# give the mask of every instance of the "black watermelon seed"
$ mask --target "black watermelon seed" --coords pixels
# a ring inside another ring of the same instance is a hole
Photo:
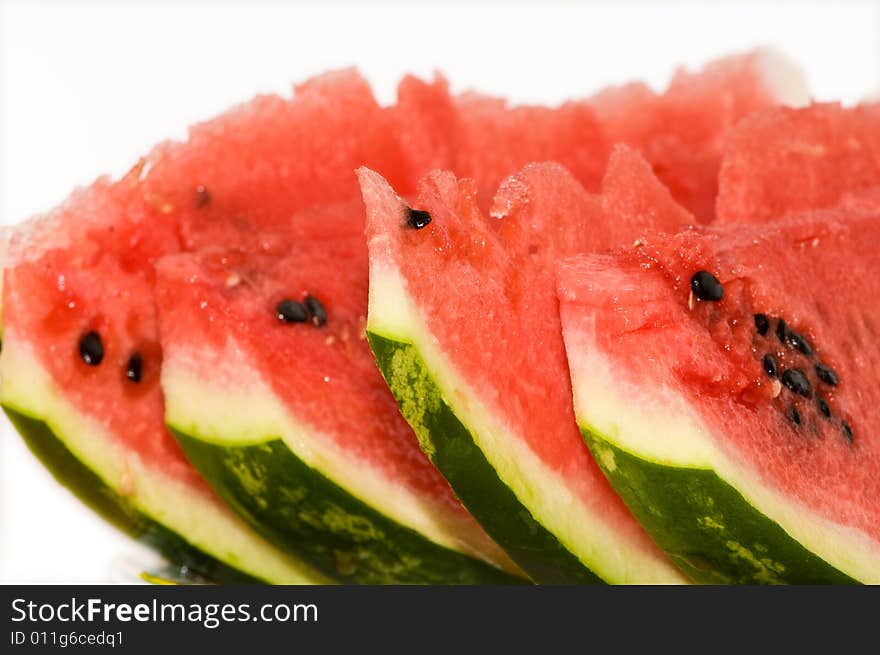
[[[775,333],[780,342],[785,343],[787,342],[787,336],[788,330],[786,322],[782,319],[779,319],[776,326]]]
[[[198,185],[196,188],[196,207],[200,209],[210,204],[211,198],[210,194],[204,185]]]
[[[766,335],[769,328],[770,322],[768,317],[763,314],[759,313],[754,315],[754,320],[757,332],[762,336]]]
[[[690,283],[694,296],[701,300],[708,301],[719,301],[723,298],[724,292],[723,287],[717,278],[709,272],[701,270],[695,273],[692,277]]]
[[[142,357],[137,351],[130,356],[127,364],[126,377],[131,381],[138,384],[142,378],[142,370],[143,364]]]
[[[800,413],[796,407],[791,407],[790,414],[791,419],[797,426],[801,425],[801,417]]]
[[[786,336],[786,343],[791,347],[796,349],[805,355],[809,356],[813,354],[813,349],[807,340],[800,334],[792,330],[788,330]]]
[[[795,369],[789,369],[783,372],[781,378],[782,383],[790,390],[804,397],[810,397],[811,393],[811,384],[802,370],[794,368]]]
[[[842,421],[842,428],[844,436],[850,444],[854,443],[854,435],[852,430],[850,426],[846,421]]]
[[[298,323],[308,321],[308,311],[303,304],[289,299],[284,299],[276,306],[276,316],[279,321],[286,323]]]
[[[815,365],[815,370],[817,375],[821,381],[831,386],[836,386],[839,382],[839,378],[835,371],[829,367],[821,363]]]
[[[409,226],[415,229],[421,229],[427,226],[431,222],[432,218],[429,212],[422,210],[416,210],[408,207],[407,212],[407,222]]]
[[[817,405],[820,412],[827,418],[831,418],[831,413],[830,408],[824,398],[817,396]]]
[[[777,363],[775,357],[771,354],[766,354],[763,358],[762,362],[764,370],[771,379],[775,379],[778,374]]]
[[[312,321],[315,326],[320,327],[326,324],[327,320],[327,313],[321,302],[315,296],[308,295],[305,299],[305,304],[312,318]]]
[[[79,353],[84,362],[91,366],[97,366],[102,362],[104,355],[104,348],[99,334],[94,331],[90,331],[81,338],[79,342]]]

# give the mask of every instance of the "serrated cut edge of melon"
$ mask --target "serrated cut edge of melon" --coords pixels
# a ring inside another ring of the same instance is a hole
[[[574,394],[575,411],[580,425],[600,435],[608,442],[635,457],[672,468],[710,470],[741,494],[754,509],[772,520],[801,545],[847,575],[864,582],[880,583],[880,546],[859,530],[830,521],[800,502],[787,500],[777,491],[762,482],[756,472],[736,463],[719,447],[708,426],[684,397],[667,389],[639,386],[614,373],[613,365],[596,344],[595,328],[587,317],[578,321],[577,330],[564,329]]]
[[[64,398],[62,391],[25,341],[10,333],[5,341],[0,362],[0,401],[18,412],[44,422],[65,447],[117,494],[129,500],[143,514],[174,532],[193,546],[234,568],[266,581],[284,584],[313,584],[322,579],[304,564],[297,562],[266,542],[216,498],[204,493],[195,493],[191,487],[144,464],[136,454],[124,451],[95,419],[79,411]]]
[[[523,506],[577,558],[606,581],[624,584],[687,584],[687,580],[659,550],[653,552],[619,539],[601,517],[590,510],[569,490],[561,477],[542,463],[514,430],[502,424],[479,399],[476,393],[444,357],[405,288],[405,282],[394,265],[371,256],[368,331],[385,337],[412,344],[427,366],[443,397],[470,434],[503,483],[511,489]],[[374,237],[370,253],[382,251],[381,244],[374,242],[386,237]]]
[[[200,350],[194,345],[178,346],[166,343],[162,371],[162,385],[166,400],[166,422],[175,429],[203,441],[223,446],[248,446],[280,438],[294,455],[350,494],[397,523],[414,530],[433,543],[511,572],[519,571],[503,551],[490,539],[470,516],[463,512],[458,516],[430,498],[390,481],[376,468],[358,459],[335,443],[332,437],[297,419],[284,405],[257,370],[250,366],[245,352],[229,336],[223,349]],[[211,369],[211,380],[198,372]]]

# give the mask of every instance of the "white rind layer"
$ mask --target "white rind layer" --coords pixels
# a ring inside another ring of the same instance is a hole
[[[392,482],[381,472],[336,444],[331,437],[298,420],[285,407],[256,370],[251,367],[243,352],[230,337],[224,349],[201,350],[187,344],[186,350],[167,343],[162,367],[162,384],[166,399],[166,422],[175,429],[209,443],[230,446],[247,446],[280,437],[294,455],[352,495],[399,524],[411,528],[436,544],[480,559],[508,571],[517,571],[516,567],[503,552],[467,514],[456,515],[432,499]],[[202,374],[206,370],[213,371],[210,379]]]
[[[0,362],[1,399],[3,404],[21,413],[46,423],[65,447],[117,494],[128,499],[143,514],[172,531],[199,550],[238,570],[265,581],[287,584],[313,584],[322,580],[306,566],[283,554],[265,541],[215,497],[206,493],[194,493],[191,487],[144,464],[137,455],[122,448],[98,422],[74,408],[64,397],[63,392],[35,356],[26,340],[7,333]]]
[[[381,242],[381,235],[371,241],[370,299],[368,326],[370,332],[413,345],[426,364],[447,403],[453,408],[457,417],[468,429],[475,442],[501,479],[540,523],[586,566],[609,582],[623,584],[686,584],[687,580],[661,553],[621,540],[611,526],[584,504],[568,487],[562,477],[544,465],[527,445],[525,440],[480,401],[476,393],[447,361],[406,291],[403,277],[393,264],[376,255],[388,249]]]
[[[756,471],[736,461],[719,447],[724,435],[716,435],[684,397],[668,388],[658,388],[656,379],[641,386],[614,372],[621,370],[598,348],[594,327],[587,318],[577,322],[577,334],[571,326],[565,324],[565,335],[574,393],[575,412],[579,423],[620,449],[638,458],[657,464],[672,467],[710,470],[740,493],[752,507],[776,523],[795,540],[831,565],[853,578],[867,583],[880,584],[880,545],[858,529],[831,522],[803,504],[786,497],[761,480]],[[611,469],[614,465],[611,451],[603,463]]]

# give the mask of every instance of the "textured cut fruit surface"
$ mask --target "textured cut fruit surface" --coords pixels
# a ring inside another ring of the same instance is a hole
[[[155,280],[154,263],[163,255],[219,243],[242,243],[271,248],[271,239],[262,231],[286,225],[296,210],[341,196],[353,198],[357,188],[353,169],[367,158],[394,175],[396,149],[387,129],[384,111],[376,104],[365,82],[352,73],[339,73],[314,80],[299,88],[295,102],[266,96],[192,130],[188,143],[163,144],[117,184],[101,179],[93,188],[77,192],[49,218],[66,236],[63,249],[50,246],[46,252],[25,251],[23,261],[5,274],[5,323],[27,337],[41,361],[77,407],[104,423],[119,439],[149,462],[198,483],[172,438],[163,427],[159,371],[161,363],[152,290]],[[88,366],[79,355],[78,340],[91,329],[100,333],[106,355],[99,366]],[[332,227],[317,220],[304,226],[330,237],[356,230],[363,220],[355,210]],[[127,361],[137,351],[143,358],[143,377],[138,384],[126,378]],[[339,148],[334,135],[348,134],[347,148]],[[319,121],[327,131],[315,134],[311,127]]]
[[[390,257],[405,279],[408,292],[418,300],[420,313],[456,368],[497,407],[518,434],[555,469],[565,471],[574,486],[584,486],[583,499],[597,498],[590,477],[582,467],[590,467],[589,457],[571,457],[571,448],[586,453],[575,431],[555,296],[555,265],[559,258],[577,253],[600,251],[636,238],[646,226],[676,229],[686,224],[688,216],[653,177],[648,166],[631,150],[619,148],[609,167],[606,195],[590,195],[562,168],[552,164],[529,166],[519,175],[506,181],[495,196],[493,217],[485,217],[475,205],[473,184],[444,173],[430,175],[423,183],[413,206],[430,211],[433,221],[421,231],[406,227],[399,210],[386,214],[372,213],[367,236],[382,246],[376,257]],[[645,185],[666,201],[666,211],[656,206],[653,213],[607,214],[606,206],[617,210],[626,204],[628,194]],[[456,293],[451,293],[438,282],[437,271],[456,283]],[[487,348],[487,334],[499,335]]]
[[[860,192],[880,185],[880,104],[867,104],[845,109],[837,104],[816,104],[802,109],[777,108],[760,111],[746,118],[732,131],[725,148],[719,181],[718,216],[720,222],[767,222],[791,212],[834,206],[847,193]]]
[[[586,511],[612,527],[619,539],[650,553],[655,548],[598,470],[579,434],[571,407],[571,394],[555,294],[555,268],[558,258],[578,252],[594,252],[636,238],[645,227],[678,229],[691,217],[675,203],[638,154],[622,146],[614,150],[601,195],[590,195],[566,170],[554,164],[533,165],[504,183],[494,199],[492,218],[483,215],[476,204],[474,184],[439,171],[424,179],[413,207],[430,212],[432,221],[417,231],[407,224],[407,208],[380,177],[368,171],[360,172],[368,215],[368,237],[374,271],[394,270],[403,280],[407,294],[445,362],[478,394],[476,399],[509,431],[505,438],[521,441],[552,473],[560,477],[581,507],[570,509],[575,513]],[[384,316],[371,317],[377,335],[382,337]],[[440,276],[455,283],[454,293],[441,284]],[[645,212],[641,203],[651,197],[653,211]],[[445,400],[455,409],[458,398],[453,395]]]
[[[162,315],[162,343],[176,352],[207,350],[221,352],[231,338],[245,351],[248,364],[262,377],[293,415],[331,439],[364,464],[378,468],[394,484],[434,497],[448,509],[464,513],[443,479],[418,448],[413,433],[399,413],[394,399],[379,374],[364,335],[367,301],[367,253],[365,240],[357,230],[345,229],[329,238],[306,237],[293,231],[267,249],[256,251],[217,249],[166,258],[161,264],[156,300]],[[286,324],[277,318],[276,307],[284,298],[302,302],[308,295],[319,299],[327,313],[327,323],[319,328],[310,321]],[[295,218],[295,224],[342,225],[347,228],[359,221],[363,210],[359,202],[346,205],[326,206]],[[202,374],[214,384],[236,388],[235,372],[217,371],[209,360],[204,362]],[[232,380],[217,380],[216,375],[232,374]]]
[[[489,202],[501,181],[527,164],[536,161],[554,161],[565,166],[590,189],[596,189],[601,179],[610,144],[591,107],[584,101],[570,101],[557,108],[535,106],[511,106],[503,99],[472,93],[451,96],[447,81],[441,77],[430,83],[408,76],[401,82],[398,92],[398,104],[392,110],[399,139],[412,145],[404,151],[414,170],[448,169],[477,182],[481,201]]]
[[[612,145],[623,142],[640,151],[676,199],[705,223],[713,218],[717,188],[717,176],[725,133],[750,112],[782,103],[800,105],[807,101],[805,86],[798,71],[780,56],[764,50],[714,61],[698,72],[679,71],[661,95],[638,83],[609,88],[588,99],[564,103],[556,109],[532,106],[509,106],[504,100],[472,93],[452,96],[443,77],[429,83],[410,77],[401,82],[395,109],[395,131],[406,146],[405,154],[412,170],[446,169],[477,181],[478,204],[486,210],[497,187],[504,179],[532,161],[552,161],[563,164],[588,191],[598,191]]]
[[[156,319],[150,283],[136,274],[120,270],[117,262],[99,268],[71,267],[68,253],[49,252],[39,263],[24,263],[7,274],[4,287],[7,331],[11,336],[26,334],[45,355],[42,362],[73,405],[98,417],[107,429],[117,435],[120,443],[131,449],[150,465],[160,465],[167,474],[190,484],[197,490],[207,491],[206,485],[188,464],[171,436],[160,429],[163,424],[163,406],[159,385],[160,350],[156,338]],[[99,366],[90,366],[82,359],[78,343],[89,330],[101,334],[105,357]],[[144,361],[141,381],[136,384],[126,377],[128,362],[134,353],[139,353]],[[133,294],[126,311],[120,315],[112,300],[123,294]],[[118,287],[120,280],[126,280],[124,292]],[[94,303],[97,298],[103,299],[99,308]]]
[[[726,135],[739,120],[752,112],[781,103],[799,105],[807,101],[806,89],[798,70],[773,51],[759,50],[748,54],[716,60],[697,72],[678,71],[663,94],[656,94],[644,85],[636,83],[606,90],[590,101],[609,142],[627,144],[639,150],[651,164],[655,173],[677,200],[704,223],[714,217],[718,168]]]
[[[794,504],[880,543],[880,446],[876,408],[880,393],[872,381],[880,360],[875,344],[880,317],[871,298],[872,273],[880,261],[873,243],[880,234],[880,205],[866,203],[804,213],[777,224],[694,230],[673,237],[654,235],[614,255],[585,257],[565,266],[560,275],[560,295],[564,330],[573,372],[583,354],[583,344],[589,341],[608,362],[623,388],[632,389],[634,403],[662,396],[683,399],[710,429],[709,438],[738,466],[753,472],[758,480]],[[691,277],[699,270],[710,271],[724,285],[724,298],[717,302],[689,301]],[[769,354],[776,361],[776,377],[768,374],[765,358]],[[754,316],[767,316],[769,326],[763,335]],[[794,384],[793,370],[801,370],[807,386]],[[676,434],[664,437],[675,448]]]

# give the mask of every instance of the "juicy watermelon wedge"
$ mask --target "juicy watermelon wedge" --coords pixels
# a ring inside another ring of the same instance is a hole
[[[595,251],[621,239],[632,239],[645,224],[676,229],[689,214],[677,206],[637,154],[622,147],[613,154],[603,196],[591,196],[562,168],[553,164],[533,165],[506,182],[495,197],[493,218],[484,217],[476,204],[474,184],[443,172],[424,179],[413,207],[429,212],[432,221],[422,229],[412,228],[410,209],[378,174],[362,169],[360,175],[367,210],[370,257],[370,305],[367,331],[380,368],[427,454],[453,486],[458,497],[492,537],[537,582],[579,582],[680,583],[686,581],[643,532],[597,468],[576,428],[555,298],[555,261],[566,254]],[[623,175],[657,201],[651,213],[625,214],[630,186],[616,178]]]
[[[292,584],[327,582],[326,578],[306,565],[282,553],[262,539],[220,501],[188,465],[170,435],[162,430],[162,397],[146,389],[135,401],[126,396],[125,400],[133,409],[122,417],[129,423],[125,434],[133,439],[150,438],[151,453],[144,458],[133,455],[130,446],[117,436],[118,426],[106,420],[106,406],[96,416],[82,408],[83,396],[93,394],[88,403],[100,402],[105,395],[98,373],[76,371],[91,376],[91,385],[82,385],[82,395],[71,395],[71,378],[56,375],[58,368],[43,360],[35,350],[31,328],[42,328],[43,314],[34,323],[24,318],[32,315],[33,306],[47,299],[44,271],[22,266],[9,273],[5,291],[6,320],[0,370],[3,380],[3,408],[28,445],[59,481],[121,530],[159,549],[169,560],[219,582],[273,581]],[[74,360],[74,347],[55,353],[58,360],[74,369],[81,365]],[[55,337],[72,337],[74,346],[80,336],[67,329],[53,332]],[[117,360],[122,352],[107,354]],[[116,371],[123,385],[123,372]]]
[[[162,385],[166,400],[166,419],[190,459],[225,499],[273,542],[295,553],[328,576],[347,583],[508,583],[522,581],[513,574],[517,569],[464,510],[444,480],[419,449],[414,436],[378,372],[363,333],[367,303],[367,253],[362,231],[349,228],[362,217],[362,205],[357,202],[319,208],[293,217],[291,231],[265,242],[258,251],[215,249],[165,258],[158,266],[157,297],[163,349]],[[309,314],[303,303],[299,322],[279,320],[277,306],[287,299],[302,304],[307,298],[317,299],[325,314]]]
[[[654,539],[687,574],[701,582],[794,583],[880,582],[880,424],[876,410],[880,397],[874,378],[880,362],[875,344],[880,315],[870,299],[873,274],[880,262],[874,237],[880,235],[880,204],[867,198],[828,210],[797,215],[782,223],[697,230],[674,236],[649,236],[613,255],[576,258],[563,267],[558,280],[561,315],[579,425],[596,458],[614,486]],[[698,271],[711,272],[724,287],[721,301],[695,299],[690,282]]]

